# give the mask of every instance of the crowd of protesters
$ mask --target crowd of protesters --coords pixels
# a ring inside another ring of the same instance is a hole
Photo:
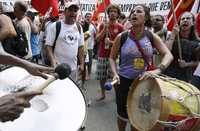
[[[79,75],[84,76],[83,81],[91,79],[95,79],[99,80],[101,92],[96,101],[101,101],[106,99],[106,90],[103,88],[106,81],[110,79],[114,79],[118,80],[118,86],[115,87],[118,118],[118,125],[119,131],[125,131],[126,123],[128,119],[126,108],[126,101],[129,88],[134,79],[143,74],[143,78],[146,77],[146,72],[158,74],[162,73],[170,77],[176,78],[193,84],[200,89],[200,65],[199,60],[200,50],[199,37],[195,27],[195,15],[189,12],[184,12],[179,18],[172,31],[168,31],[166,25],[166,21],[162,15],[158,15],[150,16],[150,11],[146,6],[142,5],[135,6],[127,17],[121,13],[121,9],[118,5],[110,4],[106,11],[108,18],[97,25],[92,22],[91,19],[92,13],[86,13],[83,17],[83,21],[77,21],[77,16],[80,9],[78,3],[69,2],[65,7],[63,12],[64,18],[54,17],[49,14],[46,16],[39,16],[38,13],[30,11],[25,3],[21,1],[14,4],[14,13],[15,19],[13,20],[25,33],[28,41],[29,51],[27,55],[23,58],[29,61],[42,64],[47,66],[56,67],[57,64],[64,63],[68,63],[72,70],[70,77],[74,82],[77,82]],[[97,55],[97,62],[95,72],[92,72],[93,60],[95,55]],[[180,37],[181,55],[178,45],[177,37]],[[91,72],[96,74],[96,78],[91,78]],[[156,66],[155,70],[151,69],[153,65]],[[127,35],[122,44],[122,38]],[[132,131],[137,130],[132,127]]]

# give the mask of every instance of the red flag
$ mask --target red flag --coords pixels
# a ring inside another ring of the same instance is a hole
[[[200,37],[200,12],[199,12],[196,17],[196,30],[199,37]]]
[[[95,21],[96,21],[99,14],[100,13],[104,12],[106,10],[107,6],[111,5],[110,4],[110,0],[97,0],[96,7],[96,8],[93,13],[92,20]]]
[[[181,14],[186,11],[190,11],[192,8],[195,1],[196,0],[173,0],[175,13],[176,15],[177,20]],[[168,30],[172,31],[171,30],[173,29],[174,23],[173,14],[171,9],[168,15],[168,19],[167,24]]]
[[[173,1],[174,6],[175,10],[178,4],[181,0],[173,0]],[[172,10],[170,10],[168,14],[168,20],[170,16],[173,15]]]
[[[34,8],[40,13],[43,15],[45,15],[45,14],[49,9],[51,6],[53,10],[52,11],[51,15],[54,16],[58,16],[58,11],[59,13],[58,8],[58,0],[31,0],[31,3],[33,7]]]

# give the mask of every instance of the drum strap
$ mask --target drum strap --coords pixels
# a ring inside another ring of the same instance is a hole
[[[136,46],[141,54],[144,60],[147,64],[148,66],[147,67],[147,71],[155,70],[156,68],[153,64],[153,63],[152,59],[150,62],[148,57],[145,53],[144,50],[141,46],[139,40],[138,41],[135,37],[135,34],[132,30],[130,33],[130,38],[131,36],[132,40],[134,40],[136,44]]]

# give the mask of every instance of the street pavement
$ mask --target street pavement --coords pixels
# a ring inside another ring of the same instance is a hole
[[[87,96],[89,96],[91,100],[91,104],[88,108],[88,110],[87,117],[85,123],[86,126],[85,131],[117,131],[117,117],[115,99],[115,93],[113,89],[111,91],[107,91],[106,94],[106,99],[100,102],[96,101],[96,98],[99,97],[100,93],[100,86],[98,81],[96,80],[95,79],[96,61],[94,61],[93,66],[91,78],[85,83],[85,87],[87,90]],[[129,129],[126,130],[129,131]]]

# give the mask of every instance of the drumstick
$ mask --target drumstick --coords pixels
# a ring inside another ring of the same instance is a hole
[[[69,65],[65,63],[61,63],[63,64],[58,65],[55,70],[56,73],[48,78],[45,82],[38,87],[37,88],[38,91],[42,91],[50,84],[57,79],[61,79],[62,80],[68,77],[71,73],[71,69]]]
[[[116,80],[114,80],[111,82],[106,82],[104,86],[104,89],[109,90],[111,90],[113,85],[117,83],[119,81],[115,79]]]

